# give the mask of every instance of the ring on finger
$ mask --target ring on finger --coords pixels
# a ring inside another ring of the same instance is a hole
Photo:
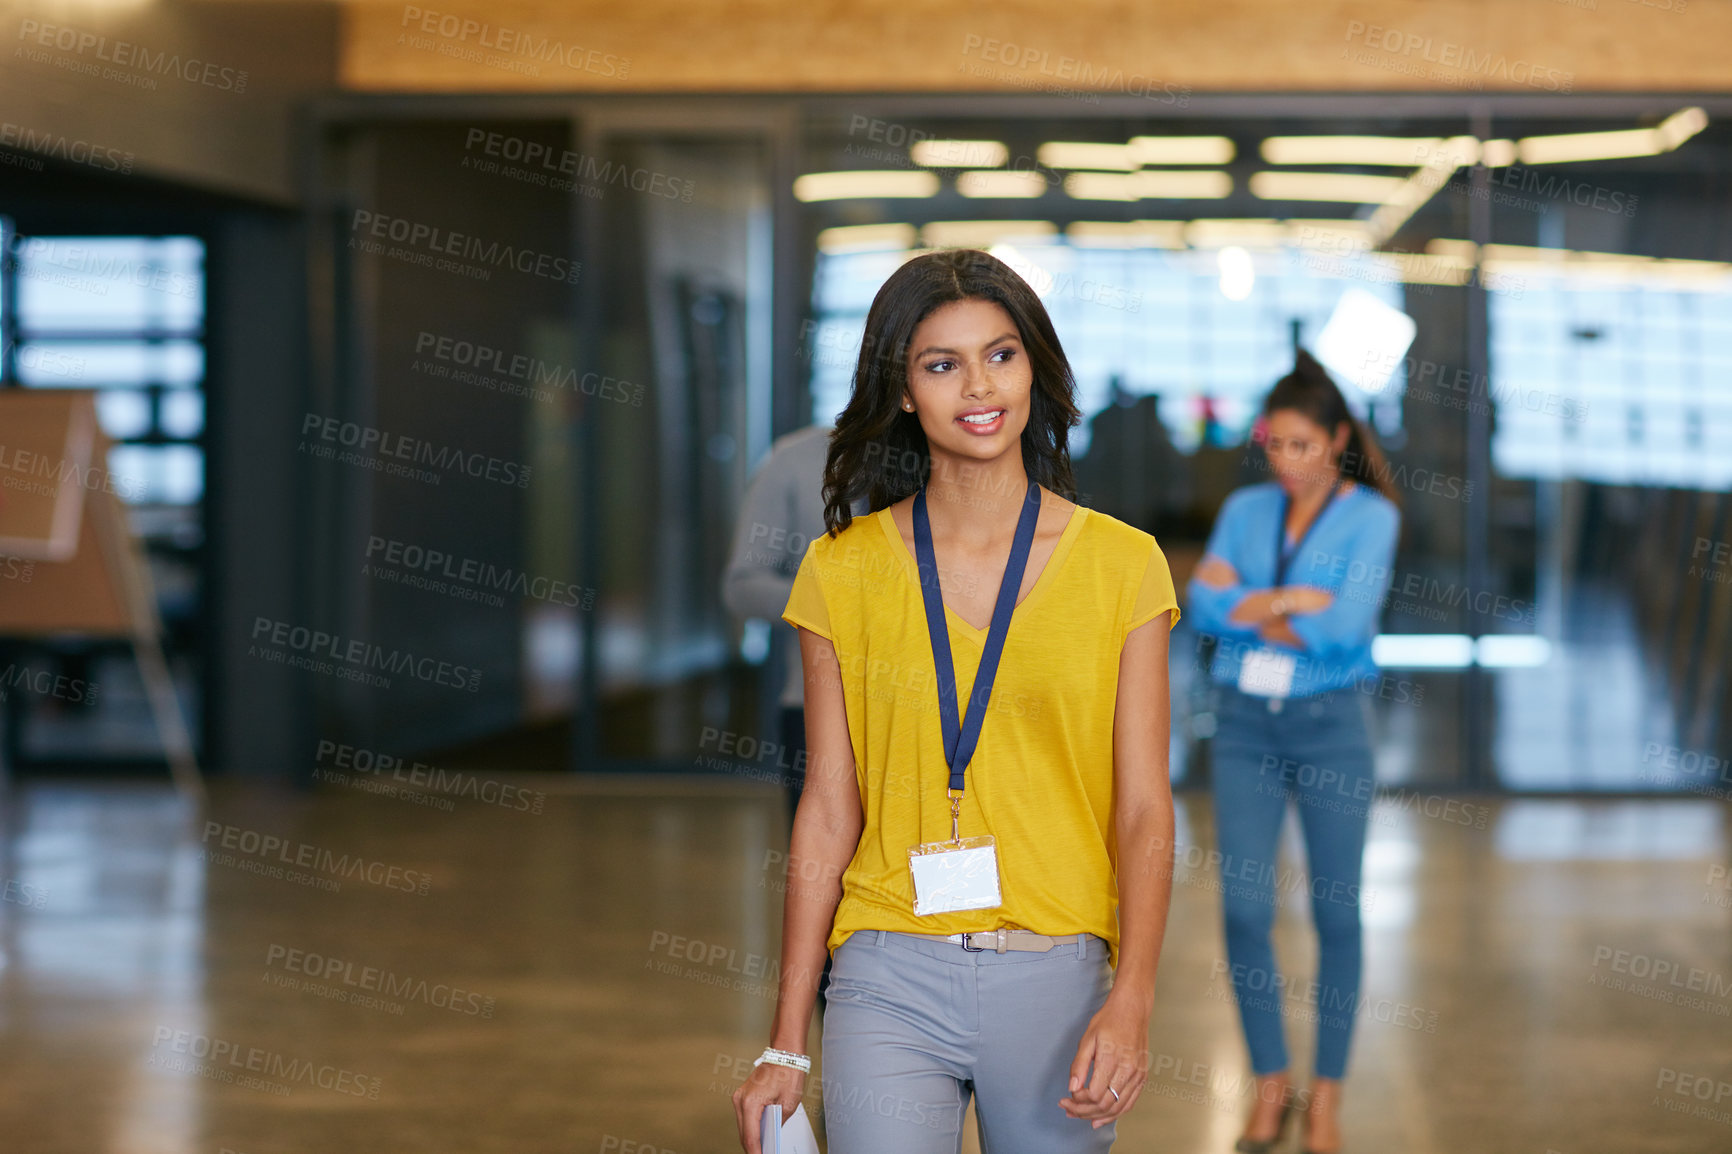
[[[1109,1091],[1113,1093],[1116,1100],[1122,1100],[1119,1092],[1110,1085],[1108,1087]]]

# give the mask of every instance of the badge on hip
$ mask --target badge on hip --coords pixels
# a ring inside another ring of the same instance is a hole
[[[1296,668],[1296,655],[1261,646],[1248,654],[1241,661],[1238,682],[1239,691],[1252,695],[1267,697],[1287,697],[1290,693]]]
[[[915,892],[914,911],[918,917],[960,911],[997,908],[1002,904],[994,838],[988,834],[942,842],[924,843],[910,848],[909,857]]]

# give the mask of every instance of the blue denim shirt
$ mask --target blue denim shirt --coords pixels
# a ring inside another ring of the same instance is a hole
[[[1212,588],[1193,577],[1187,587],[1186,617],[1199,632],[1219,638],[1210,673],[1216,683],[1236,685],[1243,656],[1265,646],[1298,655],[1290,696],[1304,697],[1352,685],[1378,672],[1370,650],[1390,584],[1400,518],[1396,506],[1374,490],[1359,483],[1330,501],[1291,556],[1283,584],[1312,586],[1330,591],[1336,599],[1325,611],[1290,615],[1288,621],[1304,648],[1263,640],[1254,627],[1229,622],[1228,614],[1245,596],[1274,587],[1277,562],[1277,537],[1287,504],[1279,485],[1269,481],[1235,490],[1222,505],[1205,552],[1231,564],[1240,580],[1227,588]]]

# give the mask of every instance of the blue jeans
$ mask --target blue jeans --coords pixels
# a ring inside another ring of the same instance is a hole
[[[1232,686],[1218,686],[1217,731],[1213,742],[1212,781],[1228,961],[1254,1072],[1261,1076],[1286,1069],[1288,1058],[1281,1017],[1284,983],[1277,968],[1270,937],[1276,908],[1287,892],[1308,892],[1319,941],[1318,978],[1314,993],[1300,999],[1317,1018],[1317,1045],[1313,1075],[1337,1079],[1344,1076],[1361,978],[1360,882],[1365,836],[1375,777],[1362,697],[1352,690],[1285,700],[1278,712],[1269,710],[1269,699],[1247,695]],[[1289,798],[1298,804],[1309,869],[1306,880],[1280,873],[1276,860],[1279,834]]]

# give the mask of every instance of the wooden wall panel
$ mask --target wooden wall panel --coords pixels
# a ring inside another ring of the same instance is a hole
[[[5,63],[0,68],[0,145],[88,166],[97,172],[147,174],[215,190],[287,203],[296,196],[290,144],[292,110],[309,96],[329,90],[336,83],[338,14],[326,5],[261,0],[250,3],[181,2],[122,7],[26,0],[10,5],[0,24]],[[28,170],[12,165],[14,176]]]
[[[1150,92],[1153,102],[1170,104],[1204,91],[1534,91],[1724,90],[1732,84],[1732,5],[1721,0],[1383,0],[1377,3],[1279,0],[1068,0],[940,1],[900,0],[430,0],[422,5],[358,0],[345,8],[341,72],[343,86],[361,90],[658,92],[1051,91]]]

